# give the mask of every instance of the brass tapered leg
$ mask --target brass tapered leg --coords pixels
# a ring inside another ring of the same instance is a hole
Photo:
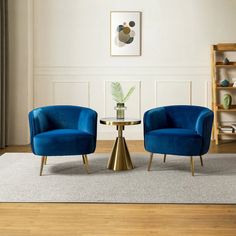
[[[87,174],[89,174],[88,162],[87,155],[82,155],[84,167],[85,167]]]
[[[89,168],[87,155],[85,155],[85,159],[86,165],[87,173],[89,173]]]
[[[129,151],[124,137],[123,136],[123,132],[124,126],[119,126],[121,125],[117,126],[118,133],[118,137],[117,137],[112,150],[111,155],[108,161],[107,166],[108,169],[115,171],[130,170],[134,168],[132,163]]]
[[[150,157],[148,168],[148,170],[149,172],[151,167],[153,156],[153,152],[152,154],[151,152]]]
[[[192,155],[190,158],[191,166],[192,177],[193,175],[194,177],[194,160]]]
[[[201,166],[203,166],[203,160],[201,154],[200,156]]]
[[[44,163],[45,166],[47,163],[47,156],[45,156]]]
[[[47,157],[43,156],[42,155],[41,163],[40,172],[40,176],[42,176],[43,168],[45,162],[45,158]]]
[[[164,164],[166,161],[166,154],[164,154]]]

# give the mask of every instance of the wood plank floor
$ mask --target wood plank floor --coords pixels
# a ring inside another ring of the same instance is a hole
[[[233,141],[228,141],[217,145],[216,146],[214,142],[212,142],[210,148],[209,153],[236,153],[236,141],[232,142]],[[96,152],[99,153],[108,153],[111,151],[114,141],[110,140],[105,140],[107,141],[97,141],[97,145]],[[127,143],[128,143],[128,147],[130,152],[145,152],[144,147],[143,141],[139,140],[128,140]],[[30,146],[11,146],[4,149],[0,149],[0,155],[6,152],[31,152],[31,150]]]
[[[236,206],[188,205],[130,204],[59,204],[22,204],[18,204],[1,204],[0,231],[0,236],[12,235],[10,236],[20,235],[24,236],[29,235],[35,235],[39,236],[44,235],[52,236],[95,235],[105,235],[109,236],[116,235],[132,235],[136,236],[141,235],[160,235],[167,236],[171,235],[178,236],[203,236],[208,235],[212,236],[221,235],[236,236]]]
[[[35,235],[62,236],[66,235],[71,236],[76,235],[112,235],[154,235],[167,236],[171,235],[180,236],[218,236],[236,236],[236,205],[196,205],[174,204],[102,204],[50,203],[0,203],[0,236],[22,236]],[[212,143],[210,150],[211,153],[236,153],[236,142],[229,142],[217,146]],[[98,141],[96,152],[110,152],[113,142],[111,141]],[[130,152],[143,152],[143,141],[128,141]],[[0,154],[7,152],[30,152],[30,148],[26,146],[19,147],[15,146],[0,150]]]

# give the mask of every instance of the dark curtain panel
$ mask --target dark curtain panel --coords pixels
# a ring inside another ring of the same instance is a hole
[[[7,107],[6,102],[6,89],[7,85],[8,69],[8,29],[8,19],[7,11],[8,13],[7,4],[7,0],[0,0],[0,148],[4,148],[6,145],[6,131],[7,133],[6,124],[7,121],[6,116],[7,116],[6,111]]]

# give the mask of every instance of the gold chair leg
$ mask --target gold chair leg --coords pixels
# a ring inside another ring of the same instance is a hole
[[[202,156],[200,156],[201,166],[203,166],[203,161]]]
[[[87,155],[82,155],[84,167],[85,167],[87,173],[89,174],[88,162]]]
[[[40,174],[40,176],[42,176],[43,168],[45,162],[45,158],[47,157],[43,156],[42,155],[41,161]]]
[[[194,160],[192,155],[190,158],[191,166],[192,177],[193,175],[194,177]]]
[[[47,156],[45,156],[44,163],[45,166],[47,163]]]
[[[164,164],[166,161],[166,154],[164,154]]]
[[[153,152],[152,154],[151,152],[150,157],[148,168],[148,170],[149,172],[151,167],[153,156]]]

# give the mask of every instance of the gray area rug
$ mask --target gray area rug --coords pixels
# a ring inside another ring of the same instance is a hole
[[[88,156],[90,169],[91,174],[88,175],[84,170],[81,157],[48,157],[48,163],[44,168],[43,176],[39,177],[39,171],[41,158],[37,157],[30,153],[8,153],[0,156],[0,202],[86,202],[137,203],[236,203],[236,154],[208,154],[203,157],[205,167],[201,167],[199,158],[195,156],[195,177],[191,176],[189,158],[183,157],[167,156],[167,162],[163,164],[163,156],[159,155],[154,155],[152,169],[149,173],[147,167],[149,156],[148,154],[132,154],[132,158],[135,169],[129,171],[115,172],[105,169],[109,154],[94,154]]]

